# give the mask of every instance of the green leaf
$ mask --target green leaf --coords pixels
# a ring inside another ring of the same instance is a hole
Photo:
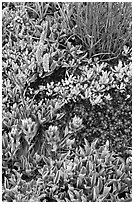
[[[96,185],[97,177],[98,177],[98,173],[96,172],[94,172],[91,178],[91,185],[92,187]]]
[[[40,194],[42,195],[38,196],[38,201],[39,203],[42,199],[45,200],[46,194]]]
[[[2,141],[2,145],[4,149],[7,148],[8,144],[9,144],[8,141],[6,134],[4,136],[3,134]]]
[[[44,175],[43,173],[42,179],[45,180],[48,178],[49,172],[48,170],[47,173],[46,171]]]
[[[81,170],[80,169],[80,174],[82,174],[86,175],[87,171],[87,169],[83,166]]]
[[[125,178],[124,181],[130,189],[131,185],[132,187],[132,179],[128,178]]]
[[[111,189],[111,185],[110,187],[106,187],[105,185],[103,192],[102,198],[101,201],[102,201],[108,196]]]
[[[49,66],[49,59],[50,55],[47,53],[43,55],[43,69],[45,72],[49,72],[50,71]]]
[[[83,179],[83,177],[78,177],[77,180],[77,187],[80,188],[82,187]]]
[[[102,167],[100,171],[99,170],[99,175],[104,176],[105,176],[105,168]]]
[[[85,157],[85,153],[84,149],[80,146],[79,148],[80,154],[82,157]]]
[[[55,176],[54,180],[54,184],[58,184],[60,179],[60,170],[58,170]]]
[[[66,125],[65,130],[64,138],[69,132],[69,130],[68,125]]]
[[[50,67],[50,70],[53,71],[56,69],[57,63],[56,61],[53,61]]]
[[[73,201],[74,197],[74,193],[70,190],[68,190],[68,193],[71,201]]]
[[[68,152],[60,155],[60,159],[58,160],[63,161],[67,158],[67,155],[68,157],[70,153],[70,149]]]
[[[84,147],[85,149],[86,155],[89,155],[91,151],[91,149],[87,140],[84,138],[85,143]]]
[[[35,82],[35,81],[37,78],[37,73],[36,73],[31,76],[30,77],[28,80],[28,82],[29,84]]]
[[[104,149],[101,154],[101,158],[103,159],[108,155],[109,151],[106,149]]]
[[[79,162],[77,166],[78,171],[80,171],[82,166],[82,162]]]
[[[103,179],[100,177],[99,176],[97,186],[99,190],[99,194],[103,188],[103,181],[102,183]]]
[[[96,201],[98,197],[99,193],[99,188],[96,186],[94,186],[92,191],[93,195],[93,201]]]
[[[63,161],[57,161],[57,168],[60,169],[63,163]]]
[[[75,190],[73,191],[77,199],[79,199],[80,198],[80,194],[79,194],[78,190]]]
[[[121,170],[117,169],[116,172],[117,177],[120,177],[121,176],[123,172]]]
[[[98,139],[95,139],[91,144],[91,149],[92,151],[95,150],[97,142],[98,142]]]
[[[109,141],[110,140],[107,140],[105,145],[106,149],[109,149],[109,144],[110,146]]]
[[[4,185],[5,189],[9,189],[10,187],[10,185],[8,180],[5,176],[4,180],[5,178],[4,182],[5,180]]]
[[[92,161],[89,160],[88,162],[87,160],[86,167],[88,173],[92,172],[93,168],[93,164]]]
[[[59,120],[65,116],[65,114],[63,113],[59,114],[57,114],[56,119],[57,120]]]
[[[60,199],[60,201],[65,198],[66,194],[65,192],[61,192],[63,193],[59,193],[58,196]]]
[[[84,195],[82,195],[81,198],[82,202],[87,202],[87,197]]]
[[[45,163],[49,166],[50,166],[50,159],[48,159],[48,158],[44,156],[43,159]]]
[[[19,172],[18,172],[14,169],[11,170],[15,173],[15,174],[17,177],[18,180],[21,176]]]
[[[21,168],[19,167],[23,167],[22,166],[20,162],[15,162],[14,165],[15,166]]]

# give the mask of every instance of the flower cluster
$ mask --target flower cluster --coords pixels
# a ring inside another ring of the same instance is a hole
[[[79,66],[79,70],[81,71],[81,75],[75,75],[77,76],[70,75],[67,80],[67,78],[56,84],[52,83],[53,82],[47,84],[47,95],[51,96],[52,95],[56,95],[57,98],[62,98],[62,100],[66,103],[67,103],[71,100],[75,101],[75,102],[81,98],[82,99],[89,99],[89,100],[92,105],[101,104],[108,100],[111,100],[111,96],[110,92],[113,88],[118,89],[120,93],[125,92],[126,88],[129,83],[131,83],[131,77],[132,77],[131,73],[132,65],[131,63],[123,65],[123,64],[120,60],[118,64],[118,65],[113,68],[111,67],[106,63],[99,64],[101,63],[97,62],[95,63],[91,62],[90,61],[90,65],[83,66]]]
[[[36,134],[37,133],[39,124],[33,121],[32,118],[25,118],[27,119],[23,119],[22,122],[22,127],[21,125],[22,130],[25,135],[25,137],[28,142],[32,142],[31,141]]]
[[[72,127],[75,129],[80,128],[82,124],[82,118],[78,117],[75,115],[75,116],[72,120]]]

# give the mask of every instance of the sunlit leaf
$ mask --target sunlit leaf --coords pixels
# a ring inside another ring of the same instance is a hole
[[[97,174],[98,173],[94,172],[91,178],[91,183],[92,187],[96,185],[97,178]]]
[[[59,183],[60,177],[60,170],[58,170],[55,176],[54,181],[55,184]]]
[[[49,72],[50,71],[49,66],[49,60],[50,54],[47,53],[43,55],[43,69],[45,72]]]
[[[97,186],[94,186],[92,192],[93,190],[93,201],[96,201],[98,197],[99,193],[99,190]]]

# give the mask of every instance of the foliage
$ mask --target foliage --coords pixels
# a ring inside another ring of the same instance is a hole
[[[80,2],[70,3],[64,5],[67,7],[66,12],[67,17],[71,28],[74,23],[73,27],[76,38],[80,39],[82,43],[89,53],[89,57],[96,55],[105,58],[117,57],[122,49],[126,41],[130,47],[131,45],[131,34],[132,36],[131,28],[131,24],[130,19],[132,19],[131,10],[131,3],[123,2],[122,3],[116,2]],[[64,8],[63,10],[65,15]]]
[[[131,133],[132,125],[132,75],[131,71],[132,67],[131,50],[131,3],[92,3],[88,2],[84,3],[33,2],[11,3],[6,2],[2,4],[2,75],[3,79],[2,90],[2,147],[3,153],[2,158],[3,172],[2,177],[3,197],[3,201],[13,202],[32,201],[74,201],[78,202],[89,201],[131,201],[132,177],[131,153],[132,137]],[[114,53],[117,59],[101,59],[107,52]]]
[[[87,201],[98,201],[96,202],[107,201],[116,201],[131,200],[131,195],[130,197],[132,183],[131,178],[132,174],[131,163],[131,156],[125,161],[121,158],[117,156],[109,151],[109,143],[107,140],[106,144],[98,149],[96,147],[97,140],[95,140],[90,147],[86,139],[85,140],[84,148],[78,147],[72,155],[70,149],[67,153],[61,154],[60,158],[56,160],[52,160],[52,157],[48,158],[43,155],[39,156],[37,153],[36,157],[36,161],[34,157],[34,162],[36,162],[36,168],[32,169],[32,168],[25,169],[25,172],[21,173],[13,169],[12,177],[4,180],[4,187],[3,199],[9,201],[52,201],[71,201],[76,202]],[[39,162],[41,158],[45,161],[42,169],[39,165]],[[35,170],[36,172],[36,179],[35,176]]]

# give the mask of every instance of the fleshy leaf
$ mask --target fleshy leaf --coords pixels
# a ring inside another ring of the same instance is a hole
[[[50,55],[47,53],[43,55],[43,69],[45,72],[49,72],[50,71],[49,66],[49,59]]]
[[[60,170],[58,170],[55,176],[54,181],[55,184],[59,183],[60,177]]]

